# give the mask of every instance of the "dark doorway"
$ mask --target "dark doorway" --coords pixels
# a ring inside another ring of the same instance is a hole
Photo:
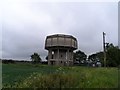
[[[55,61],[50,61],[51,63],[51,65],[55,65]]]

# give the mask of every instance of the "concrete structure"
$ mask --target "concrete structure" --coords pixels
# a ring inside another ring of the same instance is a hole
[[[48,51],[48,65],[55,65],[68,66],[73,65],[73,50],[77,49],[77,42],[76,38],[70,35],[56,34],[55,35],[51,35],[46,37],[45,45],[45,49],[49,50]]]

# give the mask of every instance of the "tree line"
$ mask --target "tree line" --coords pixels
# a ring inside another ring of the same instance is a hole
[[[90,55],[87,57],[87,56],[83,51],[79,50],[77,50],[76,52],[75,50],[73,57],[74,61],[74,65],[82,65],[87,66],[85,65],[89,66],[93,65],[97,65],[97,63],[100,63],[102,67],[103,65],[104,67],[104,53],[102,51],[98,52],[95,53]],[[114,46],[112,43],[108,43],[106,47],[106,66],[109,67],[116,67],[120,65],[120,50],[118,46]],[[35,63],[41,62],[41,59],[39,54],[37,53],[35,53],[31,55],[31,58],[34,64]],[[46,56],[46,59],[48,59],[48,56]]]
[[[88,66],[97,65],[97,63],[100,63],[102,67],[103,65],[104,67],[104,53],[102,51],[98,52],[95,53],[90,55],[87,57],[87,56],[83,51],[79,50],[78,50],[76,51],[75,51],[73,55],[74,65],[81,65]],[[120,65],[120,50],[118,46],[114,46],[112,43],[108,43],[106,47],[106,66],[109,67],[116,67]],[[30,55],[32,61],[30,61],[34,64],[39,63],[45,63],[43,62],[42,61],[42,60],[39,54],[37,53],[32,53],[34,54]],[[13,63],[16,61],[10,60],[2,60],[3,63]],[[48,56],[46,56],[46,59],[48,59]],[[23,62],[22,60],[21,62]]]
[[[104,65],[104,53],[102,51],[98,52],[95,53],[88,56],[88,57],[87,59],[87,55],[83,52],[79,50],[75,52],[74,55],[74,59],[75,61],[79,61],[79,65],[80,63],[84,63],[84,65],[85,65],[91,62],[93,64],[97,64],[95,63],[100,62],[103,67]],[[108,43],[106,47],[106,66],[109,67],[116,67],[120,65],[120,50],[118,46],[114,46],[112,43]]]

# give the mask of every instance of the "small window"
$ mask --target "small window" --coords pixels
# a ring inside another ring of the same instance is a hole
[[[54,51],[52,51],[52,54],[54,54]]]
[[[51,59],[54,59],[54,51],[52,51],[52,55]]]

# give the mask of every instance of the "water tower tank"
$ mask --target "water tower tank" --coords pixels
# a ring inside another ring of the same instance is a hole
[[[51,65],[72,65],[73,63],[73,50],[77,49],[77,42],[76,38],[70,35],[56,34],[55,35],[51,35],[46,37],[45,45],[45,49],[48,50],[48,64]]]

